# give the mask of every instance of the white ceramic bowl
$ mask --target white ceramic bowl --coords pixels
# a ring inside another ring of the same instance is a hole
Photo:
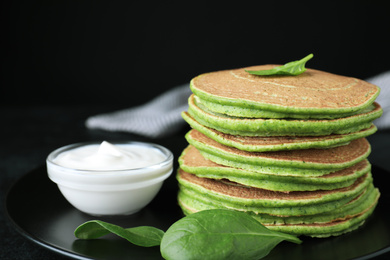
[[[123,142],[119,144],[132,144],[145,146],[151,149],[156,149],[163,154],[165,159],[161,162],[147,167],[133,169],[117,170],[84,170],[68,168],[60,165],[53,161],[59,154],[81,146],[99,143],[90,142],[73,144],[60,148],[50,153],[46,160],[48,175],[51,180],[58,185],[59,189],[65,198],[76,208],[85,213],[97,216],[106,215],[127,215],[135,213],[147,205],[158,193],[163,183],[172,173],[173,159],[172,153],[167,149],[159,145],[147,143],[135,142]]]

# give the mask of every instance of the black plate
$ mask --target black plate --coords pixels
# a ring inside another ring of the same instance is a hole
[[[161,259],[159,247],[145,248],[135,246],[113,235],[109,235],[101,239],[91,240],[79,240],[74,237],[73,232],[76,227],[86,221],[96,218],[80,212],[74,208],[63,198],[56,185],[48,179],[45,167],[40,167],[21,178],[10,190],[6,199],[6,209],[9,217],[21,234],[42,246],[61,254],[78,259]],[[389,212],[390,194],[386,187],[389,182],[390,173],[378,168],[373,167],[374,182],[381,192],[380,202],[374,213],[360,229],[342,236],[322,239],[303,238],[303,243],[298,245],[282,241],[265,259],[355,259],[366,259],[383,254],[390,251],[390,216]],[[183,216],[176,202],[177,185],[173,174],[165,183],[157,197],[145,208],[132,216],[111,218],[97,218],[104,221],[114,223],[123,227],[146,225],[154,226],[164,230]]]

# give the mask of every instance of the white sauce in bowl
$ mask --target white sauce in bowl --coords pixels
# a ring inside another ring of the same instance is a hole
[[[160,163],[166,159],[166,156],[157,149],[151,147],[140,145],[135,143],[114,145],[108,142],[104,141],[99,145],[97,144],[92,144],[79,147],[59,153],[52,161],[57,164],[64,167],[81,170],[123,170],[134,169],[151,166]]]
[[[171,174],[173,170],[173,155],[169,150],[159,145],[139,142],[119,142],[114,145],[104,141],[100,143],[81,143],[73,144],[59,148],[49,154],[46,161],[48,176],[57,186],[66,199],[76,208],[85,213],[97,216],[106,215],[127,215],[135,213],[147,205],[158,193],[163,183]]]

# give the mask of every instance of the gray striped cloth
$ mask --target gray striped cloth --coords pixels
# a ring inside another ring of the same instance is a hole
[[[181,112],[188,110],[188,101],[191,91],[188,83],[174,88],[166,92],[143,105],[110,113],[93,116],[87,119],[86,124],[87,128],[94,129],[99,129],[109,131],[119,131],[133,133],[152,138],[157,138],[172,135],[178,131],[185,123],[181,116]],[[367,81],[373,83],[381,88],[381,92],[376,101],[381,105],[384,111],[383,116],[374,122],[377,127],[381,130],[390,128],[390,71],[368,79]]]
[[[383,114],[380,118],[375,120],[374,123],[380,131],[381,130],[390,129],[390,71],[388,71],[367,79],[367,81],[380,87],[382,89],[381,90],[380,94],[376,100],[381,106],[383,110]]]
[[[188,99],[191,93],[191,91],[188,84],[184,84],[168,91],[148,102],[143,105],[110,113],[93,116],[87,119],[86,124],[87,128],[92,129],[97,129],[109,131],[117,131],[133,133],[152,138],[157,138],[162,137],[176,133],[182,126],[185,122],[181,117],[181,112],[188,110]]]

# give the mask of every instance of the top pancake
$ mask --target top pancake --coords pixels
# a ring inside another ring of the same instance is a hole
[[[250,74],[244,70],[261,70],[273,68],[278,65],[263,65],[239,69],[219,71],[203,74],[193,79],[190,86],[194,94],[205,100],[212,102],[217,102],[223,105],[231,105],[239,107],[253,108],[288,113],[317,114],[322,114],[326,113],[330,114],[351,113],[361,110],[369,106],[379,94],[380,89],[374,85],[359,79],[337,75],[313,69],[308,69],[303,73],[297,76],[258,76]]]

